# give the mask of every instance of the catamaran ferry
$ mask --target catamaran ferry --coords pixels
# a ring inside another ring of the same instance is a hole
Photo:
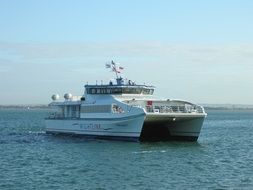
[[[106,64],[106,67],[112,70],[116,75],[116,81],[111,81],[105,85],[85,85],[85,90],[83,96],[73,96],[68,93],[64,95],[64,100],[60,102],[58,94],[52,96],[52,101],[49,105],[52,109],[52,113],[45,119],[46,125],[46,133],[60,134],[84,135],[99,138],[106,138],[124,140],[151,141],[177,140],[196,141],[198,139],[206,114],[202,106],[187,101],[168,99],[158,99],[153,96],[154,90],[154,86],[138,85],[130,80],[125,80],[118,75],[124,69],[112,61],[110,64]]]

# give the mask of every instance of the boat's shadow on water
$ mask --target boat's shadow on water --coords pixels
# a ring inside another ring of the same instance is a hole
[[[102,146],[107,146],[111,148],[115,147],[124,149],[125,150],[129,149],[128,150],[135,153],[145,153],[145,151],[156,151],[156,150],[160,151],[172,149],[183,149],[181,148],[190,149],[198,149],[202,147],[201,143],[197,142],[179,141],[153,141],[149,142],[147,141],[143,142],[139,141],[126,141],[111,139],[106,139],[89,136],[72,135],[60,134],[55,135],[51,134],[44,134],[48,142],[59,143],[82,143],[86,145],[87,145],[88,142],[90,145],[101,146],[102,143],[104,145]]]
[[[109,139],[99,138],[91,136],[72,135],[62,134],[48,134],[43,131],[33,131],[19,132],[15,132],[5,133],[0,140],[0,144],[11,144],[15,143],[20,144],[39,144],[44,144],[51,143],[55,144],[68,143],[73,144],[80,143],[93,145],[98,146],[95,144],[103,144],[103,146],[111,146],[111,147],[115,146],[120,147],[124,149],[135,150],[139,150],[158,149],[160,150],[164,148],[168,149],[175,148],[197,148],[202,147],[201,143],[197,142],[172,141],[130,141],[114,139]]]

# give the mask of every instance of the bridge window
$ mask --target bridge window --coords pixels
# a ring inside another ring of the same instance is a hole
[[[141,88],[123,88],[123,94],[141,94],[142,91]]]
[[[96,89],[91,89],[91,94],[96,94]]]
[[[122,94],[122,88],[113,88],[111,92],[113,94]]]
[[[143,94],[150,94],[150,89],[143,89]]]
[[[142,94],[140,93],[147,95],[145,94],[149,94],[152,95],[154,91],[153,89],[149,89],[138,87],[140,88],[126,88],[119,87],[115,88],[87,88],[87,93],[90,94]]]

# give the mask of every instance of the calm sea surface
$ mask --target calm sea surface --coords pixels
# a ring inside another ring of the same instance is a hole
[[[253,189],[253,111],[208,111],[208,116],[205,122],[198,142],[168,142],[146,143],[122,142],[69,137],[54,136],[45,134],[43,118],[47,115],[48,110],[0,110],[0,189],[73,189],[187,189]]]

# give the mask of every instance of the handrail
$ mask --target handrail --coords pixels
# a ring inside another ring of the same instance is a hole
[[[203,107],[195,105],[194,106],[192,105],[187,105],[182,106],[146,106],[145,109],[148,113],[204,113],[204,111]]]

